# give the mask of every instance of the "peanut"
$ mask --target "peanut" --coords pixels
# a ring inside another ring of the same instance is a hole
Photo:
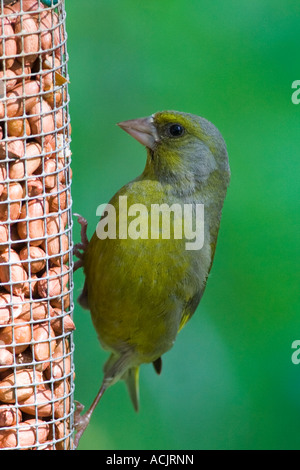
[[[24,145],[24,141],[15,139],[15,138],[10,137],[5,141],[0,141],[0,159],[10,158],[20,158],[24,156],[25,149]]]
[[[11,221],[15,221],[19,218],[21,211],[21,207],[22,203],[21,201],[23,194],[23,190],[22,185],[16,182],[14,183],[9,183],[8,188],[5,186],[2,193],[0,197],[0,222],[6,222],[10,219]]]
[[[53,237],[49,238],[47,243],[48,249],[48,253],[50,257],[50,262],[51,266],[60,266],[68,261],[69,257],[68,249],[69,247],[69,240],[67,234],[63,233],[63,234]]]
[[[0,330],[0,341],[2,341],[2,344],[6,344],[6,349],[10,352],[18,354],[26,350],[31,340],[31,329],[30,325],[25,323],[22,319],[15,319],[14,322],[14,326],[9,326],[11,325],[5,327]]]
[[[0,224],[0,252],[7,248],[8,234],[8,229],[7,225]]]
[[[55,158],[55,153],[53,152],[55,149],[55,139],[54,139],[50,142],[48,142],[44,144],[43,149],[46,157],[53,158]]]
[[[51,106],[44,99],[41,103],[39,102],[33,105],[29,111],[29,116],[28,118],[31,129],[31,133],[40,144],[42,140],[40,133],[50,134],[54,132],[55,127],[54,120],[54,114]],[[46,143],[52,139],[52,135],[44,135],[44,142]]]
[[[46,157],[47,156],[53,157],[55,149],[56,149],[56,138],[58,137],[57,134],[54,138],[54,134],[46,136],[49,138],[45,141],[44,142],[43,149],[45,153]],[[58,139],[57,140],[58,142]]]
[[[21,10],[21,5],[19,1],[17,2],[6,6],[3,11],[4,15],[9,15],[8,18],[11,24],[15,23],[19,15],[18,15]],[[25,11],[32,11],[34,12],[39,10],[39,8],[43,8],[42,5],[39,6],[38,0],[23,0],[22,3],[22,10]]]
[[[17,19],[18,15],[17,13],[20,11],[20,3],[16,3],[12,5],[6,5],[3,10],[3,14],[7,17],[8,22],[14,27],[14,25]]]
[[[38,293],[41,298],[52,297],[54,298],[59,296],[66,286],[68,282],[68,267],[64,265],[61,267],[54,267],[49,269],[47,273],[46,271],[38,283]]]
[[[48,440],[49,441],[45,441],[43,444],[33,448],[32,450],[47,451],[57,450],[59,449],[55,449],[53,444],[52,441]]]
[[[10,374],[4,379],[0,383],[0,400],[5,403],[15,403],[17,397],[18,401],[27,399],[33,394],[34,388],[37,385],[39,389],[44,389],[43,382],[43,377],[41,372],[30,369],[22,369]]]
[[[70,200],[70,196],[69,191],[66,190],[64,185],[60,184],[59,189],[55,188],[50,192],[50,199],[49,208],[50,212],[57,212],[66,209]]]
[[[51,390],[46,389],[44,390],[37,390],[36,394],[32,394],[31,396],[24,400],[19,402],[19,405],[22,412],[35,416],[37,412],[39,418],[51,416],[54,404],[52,403],[53,399]]]
[[[67,414],[69,413],[70,409],[70,396],[69,398],[70,390],[70,383],[62,380],[55,383],[54,390],[55,396],[58,398],[65,397],[65,398],[61,400],[56,404],[55,411],[55,418],[62,418]]]
[[[60,40],[58,28],[53,28],[58,24],[58,19],[56,13],[50,11],[46,11],[41,13],[40,30],[42,31],[41,36],[41,45],[43,50],[47,50],[53,47],[58,45]],[[53,45],[52,42],[52,33],[53,35]]]
[[[19,367],[20,368],[24,369],[28,368],[32,368],[33,357],[31,348],[30,347],[23,351],[23,352],[16,355],[16,363]],[[49,362],[46,362],[42,363],[36,363],[35,365],[35,369],[40,372],[42,372],[49,366]]]
[[[68,287],[65,287],[63,290],[63,294],[65,294],[52,299],[51,300],[50,302],[52,307],[55,308],[63,309],[65,310],[69,308],[70,304],[70,297]]]
[[[51,265],[61,266],[61,261],[65,264],[68,260],[68,255],[67,251],[69,246],[69,242],[68,237],[65,233],[60,233],[59,226],[59,220],[57,215],[52,217],[48,217],[46,222],[47,224],[47,232],[48,236],[47,241],[43,241],[43,247],[48,253],[51,257]],[[60,229],[63,230],[63,227]]]
[[[17,424],[17,422],[21,422],[22,416],[21,411],[14,406],[10,405],[1,405],[0,408],[0,427],[13,426]]]
[[[61,75],[62,71],[60,61],[58,58],[55,58],[53,64],[53,59],[51,55],[46,55],[45,59],[43,63],[43,70],[51,70],[51,72],[46,72],[41,75],[42,79],[43,89],[44,91],[48,91],[54,88],[54,86],[61,86],[68,81]],[[59,90],[61,97],[62,99],[62,92],[63,91]]]
[[[3,284],[5,289],[10,292],[10,287],[15,295],[22,295],[24,281],[26,281],[28,276],[26,272],[23,267],[18,254],[12,249],[6,248],[0,255],[0,280]]]
[[[36,104],[38,100],[38,94],[40,89],[39,82],[30,80],[24,83],[24,94],[23,91],[23,85],[22,83],[13,88],[12,91],[7,94],[7,116],[10,117],[20,116],[24,114],[24,108],[27,114],[35,103]],[[0,118],[4,118],[4,113],[2,117],[0,112]],[[25,101],[25,107],[23,106]]]
[[[21,119],[12,119],[7,122],[7,128],[8,136],[19,137],[25,137],[30,135],[31,131],[29,123],[27,119],[23,119],[19,118]]]
[[[48,211],[48,204],[46,200],[36,198],[28,201],[28,209],[24,203],[21,210],[20,219],[29,218],[29,221],[22,221],[18,222],[18,232],[20,239],[30,238],[30,244],[34,246],[39,246],[43,241],[42,237],[44,237],[45,233],[45,227],[44,218]]]
[[[55,215],[50,215],[52,216],[47,217],[46,221],[47,233],[49,235],[57,235],[58,233],[63,231],[64,227],[62,221],[60,221],[59,216]],[[42,244],[45,246],[45,243]]]
[[[42,443],[46,442],[48,436],[49,430],[49,424],[42,420],[30,419],[20,423],[20,429],[13,428],[5,431],[1,431],[3,434],[2,438],[0,442],[0,447],[5,448],[14,448],[18,445],[25,448],[29,448]]]
[[[25,321],[30,321],[31,319],[35,321],[39,320],[48,319],[48,318],[53,316],[54,314],[52,307],[48,305],[47,301],[35,301],[37,302],[29,303],[24,303],[22,307],[22,313],[20,314],[21,318]]]
[[[5,184],[1,184],[4,180],[5,181],[7,175],[6,166],[7,165],[3,164],[0,163],[0,197],[2,194],[5,186],[3,185]]]
[[[23,75],[27,77],[30,75],[31,71],[31,69],[30,65],[28,65],[24,64],[24,70],[22,64],[17,60],[15,60],[11,68],[10,69],[17,77],[17,82],[21,81],[23,79],[19,77]]]
[[[11,243],[11,248],[18,252],[22,247],[24,244],[25,243],[21,240],[20,239],[17,230],[17,224],[11,224],[13,225],[9,225],[9,240]]]
[[[23,312],[23,308],[21,303],[20,302],[20,298],[16,296],[12,296],[9,294],[0,293],[0,326],[2,326],[10,322],[11,319],[15,319],[19,317]]]
[[[32,11],[34,12],[39,10],[43,7],[39,1],[37,0],[23,0],[22,3],[22,7],[23,11]]]
[[[5,380],[7,376],[11,374],[13,370],[12,367],[6,368],[8,367],[4,367],[4,371],[3,369],[0,369],[0,381]]]
[[[45,375],[48,379],[52,378],[56,379],[60,379],[69,375],[71,370],[71,358],[69,354],[70,350],[68,341],[65,341],[62,337],[62,339],[57,340],[57,345],[53,355],[53,360],[51,364],[45,371]]]
[[[57,182],[58,175],[56,172],[57,166],[55,161],[53,158],[49,158],[44,161],[44,173],[48,175],[44,177],[44,179],[45,185],[47,189],[52,189],[56,186]]]
[[[0,371],[2,372],[8,370],[10,367],[14,362],[14,358],[12,353],[6,349],[5,350],[2,346],[0,349]]]
[[[4,17],[0,23],[0,36],[4,35],[5,39],[0,38],[0,57],[4,54],[8,57],[5,61],[6,67],[8,69],[12,66],[14,62],[14,58],[17,52],[17,46],[15,37],[14,30],[8,19]],[[2,26],[2,22],[3,20],[3,28]]]
[[[40,323],[33,326],[33,337],[36,342],[33,347],[34,356],[35,360],[43,362],[49,360],[55,349],[56,343],[55,339],[49,342],[49,338],[55,338],[55,334],[52,328],[46,323]]]
[[[7,92],[11,91],[17,83],[17,77],[13,70],[11,69],[7,69],[6,72],[2,71],[0,71],[0,80],[3,80],[4,82],[5,87],[6,91]]]
[[[38,56],[39,46],[39,37],[37,31],[37,24],[34,18],[30,14],[26,14],[18,17],[15,24],[15,31],[17,35],[17,52],[22,55],[16,58],[21,61],[24,56],[24,62],[27,64],[32,64]],[[23,33],[21,35],[18,33]]]
[[[67,423],[66,427],[64,422],[60,421],[55,423],[55,437],[57,441],[56,444],[56,450],[64,450],[69,448],[70,442],[69,444],[70,438],[66,438],[66,435],[68,435],[69,429],[69,427]]]
[[[61,108],[56,112],[55,117],[55,121],[58,132],[63,132],[65,127],[66,127],[67,122],[67,118],[66,111]]]
[[[54,85],[46,87],[44,83],[43,85],[43,91],[47,93],[42,94],[44,98],[52,108],[58,107],[61,106],[63,98],[63,94],[61,89],[58,89],[54,90]]]
[[[23,263],[23,266],[27,272],[29,272],[29,268],[28,264],[30,264],[30,270],[32,274],[38,273],[40,271],[45,267],[46,263],[45,256],[45,252],[40,247],[30,246],[28,250],[28,247],[24,247],[19,253],[20,259],[24,261],[25,260],[29,262]]]
[[[0,299],[0,327],[1,326],[6,324],[9,323],[10,319],[10,311],[8,307],[6,307],[6,302],[4,302],[5,307],[4,305],[3,307],[3,301],[1,301],[3,299]]]
[[[10,163],[9,170],[9,177],[12,179],[21,179],[25,176],[31,176],[39,167],[41,163],[41,146],[35,142],[27,143],[25,152],[26,154],[26,158]]]
[[[43,194],[43,185],[40,179],[38,178],[34,178],[27,180],[27,193],[29,197],[39,196],[39,195]]]
[[[0,252],[4,251],[6,249],[10,246],[16,251],[20,249],[23,244],[19,239],[17,232],[16,224],[9,225],[1,223],[0,224]]]
[[[68,211],[67,210],[61,213],[61,220],[64,227],[68,224],[69,216],[70,215]]]
[[[29,297],[34,298],[36,297],[36,288],[38,280],[38,278],[37,276],[33,274],[28,279],[24,284],[23,287],[23,292],[25,297]]]
[[[65,314],[61,309],[57,308],[53,308],[53,312],[54,316],[53,320],[51,320],[51,325],[56,335],[61,335],[64,333],[68,333],[74,330],[75,330],[75,325],[70,315]]]

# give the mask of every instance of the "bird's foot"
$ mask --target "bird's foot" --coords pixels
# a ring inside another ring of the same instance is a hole
[[[73,248],[73,253],[78,259],[79,260],[74,263],[73,270],[74,272],[78,269],[83,266],[84,251],[82,252],[80,251],[85,249],[84,248],[82,243],[77,243],[79,244],[75,244]]]
[[[89,241],[87,237],[87,227],[88,223],[86,219],[82,216],[80,214],[74,213],[74,217],[75,215],[78,219],[78,221],[81,226],[81,244],[79,244],[81,249],[86,249],[89,243]]]
[[[79,441],[87,427],[89,423],[90,419],[90,413],[88,412],[82,415],[81,414],[84,409],[84,405],[83,405],[79,402],[75,400],[76,409],[74,413],[74,426],[76,433],[73,444],[74,449],[77,449]]]
[[[81,414],[84,409],[85,408],[83,404],[82,404],[76,400],[74,402],[76,406],[76,408],[74,414],[74,426],[77,431],[80,426],[80,423],[82,416]]]
[[[89,424],[92,415],[103,394],[106,389],[106,385],[102,384],[90,408],[85,414],[81,415],[82,410],[83,412],[84,406],[80,403],[75,400],[76,408],[74,415],[74,425],[76,432],[73,445],[75,450],[78,446],[79,441]]]
[[[78,221],[81,226],[81,242],[74,245],[73,251],[74,255],[78,258],[78,260],[74,265],[74,272],[78,269],[83,266],[83,262],[84,254],[89,244],[89,241],[87,237],[87,227],[88,223],[86,219],[79,214],[75,213],[74,214],[78,219]]]

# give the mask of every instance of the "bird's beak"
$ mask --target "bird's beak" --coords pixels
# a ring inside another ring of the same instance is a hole
[[[117,124],[120,127],[134,138],[143,145],[154,151],[155,146],[159,139],[156,128],[153,122],[153,116],[148,116],[150,117],[136,119],[132,120],[124,121]]]

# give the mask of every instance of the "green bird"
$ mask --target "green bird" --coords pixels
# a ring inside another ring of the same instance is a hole
[[[76,246],[75,253],[80,259],[75,267],[84,266],[85,284],[78,303],[90,310],[93,323],[102,346],[111,353],[104,367],[104,376],[101,387],[90,409],[83,415],[78,414],[83,410],[82,404],[77,406],[75,447],[83,433],[98,402],[106,389],[121,379],[125,380],[134,408],[138,411],[139,401],[138,377],[140,364],[152,362],[158,374],[162,366],[161,356],[173,346],[178,332],[193,315],[203,294],[214,257],[223,204],[230,179],[230,170],[225,142],[217,128],[204,118],[182,112],[165,111],[155,113],[149,117],[122,122],[117,124],[148,149],[146,165],[142,174],[119,190],[108,203],[115,213],[115,229],[109,237],[108,209],[101,217],[102,229],[106,225],[107,237],[95,233],[88,243],[86,235],[86,221],[79,215],[79,221],[82,225],[82,243]],[[190,214],[195,216],[200,205],[204,205],[203,241],[200,248],[186,249],[191,238],[183,232],[185,207],[191,208]],[[153,206],[159,207],[161,219],[170,222],[169,237],[163,237],[163,226],[152,227],[153,221],[150,216]],[[132,214],[124,214],[123,202],[126,198],[126,208],[134,207]],[[181,238],[174,233],[180,229],[183,234]],[[131,230],[133,237],[129,236],[132,222],[136,230]],[[131,216],[139,213],[139,218]]]

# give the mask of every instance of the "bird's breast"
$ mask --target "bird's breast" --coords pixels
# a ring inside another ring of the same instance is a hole
[[[204,239],[203,247],[198,250],[188,250],[186,246],[187,240],[184,235],[180,237],[180,230],[184,228],[179,208],[183,206],[182,201],[167,200],[166,195],[156,190],[154,201],[151,205],[145,189],[137,192],[135,188],[118,196],[126,196],[127,212],[122,214],[117,212],[125,200],[114,199],[113,203],[116,210],[116,237],[101,239],[95,234],[86,253],[85,270],[89,305],[93,321],[100,340],[105,347],[118,353],[127,348],[134,350],[139,362],[150,362],[168,350],[174,342],[186,307],[201,289],[206,280],[211,258],[209,240]],[[152,226],[151,209],[152,204],[163,206],[159,215],[160,224]],[[125,225],[126,232],[120,239],[118,232]],[[175,204],[179,205],[176,212],[169,210]],[[166,231],[163,238],[163,222],[165,217]],[[169,220],[169,234],[167,225]]]

